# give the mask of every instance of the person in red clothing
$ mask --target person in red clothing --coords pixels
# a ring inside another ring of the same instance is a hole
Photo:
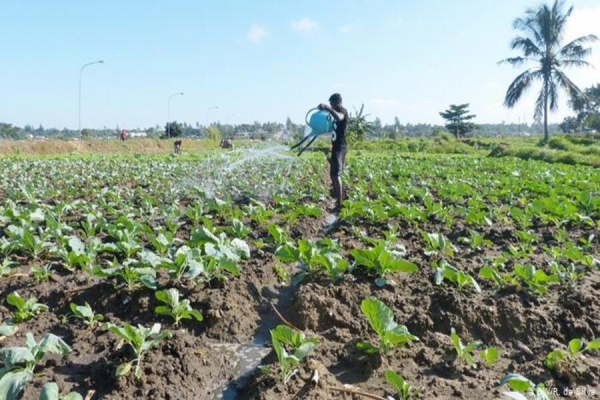
[[[120,137],[122,141],[125,141],[127,136],[127,132],[123,129],[121,132]]]

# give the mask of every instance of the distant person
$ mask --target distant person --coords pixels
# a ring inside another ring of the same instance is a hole
[[[183,140],[179,139],[175,141],[174,142],[174,152],[175,154],[179,154],[181,150],[182,141]]]
[[[335,120],[334,129],[332,136],[332,146],[330,162],[330,175],[332,182],[334,195],[336,202],[333,211],[337,212],[341,209],[343,198],[343,191],[341,177],[345,162],[345,158],[347,151],[346,133],[348,118],[349,118],[347,110],[342,105],[342,98],[339,93],[335,93],[329,97],[329,105],[321,103],[318,107],[319,110],[327,110]]]
[[[121,132],[120,137],[122,141],[125,141],[127,136],[127,132],[123,129]]]

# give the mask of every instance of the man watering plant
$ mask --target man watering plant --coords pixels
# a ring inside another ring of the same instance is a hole
[[[335,120],[334,131],[332,135],[332,149],[330,163],[330,176],[332,180],[334,194],[336,201],[334,212],[337,212],[341,208],[343,195],[341,176],[344,167],[345,157],[347,152],[346,131],[348,119],[348,112],[342,105],[342,98],[339,93],[335,93],[329,99],[330,105],[324,104],[320,104],[318,107],[319,110],[326,110],[332,115]]]

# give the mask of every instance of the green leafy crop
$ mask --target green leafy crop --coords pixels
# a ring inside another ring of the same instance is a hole
[[[379,286],[385,286],[387,282],[386,279],[387,275],[394,272],[402,272],[413,273],[417,271],[417,266],[413,263],[400,258],[391,250],[387,247],[385,241],[380,241],[375,247],[368,249],[355,249],[350,252],[354,259],[357,266],[361,266],[368,270],[372,270],[377,275],[376,284]]]
[[[23,299],[17,292],[13,292],[7,296],[7,303],[15,307],[17,311],[14,311],[14,322],[19,323],[26,321],[32,318],[36,315],[40,313],[49,309],[46,305],[37,302],[37,298],[33,297],[27,300]]]
[[[160,332],[161,328],[161,324],[155,323],[152,328],[146,328],[139,324],[137,328],[125,323],[122,328],[110,323],[106,324],[107,329],[117,335],[130,345],[134,352],[136,359],[130,362],[126,362],[120,365],[116,371],[116,376],[123,376],[129,374],[133,365],[135,364],[135,369],[134,376],[139,380],[142,375],[142,361],[143,357],[151,348],[156,347],[163,339],[172,337],[171,333],[167,331]]]
[[[285,385],[293,375],[297,372],[297,368],[301,361],[315,348],[318,343],[317,338],[307,338],[304,333],[295,330],[285,325],[280,325],[271,331],[272,344],[277,356],[280,370],[280,379]],[[270,370],[264,365],[261,369],[266,372]]]
[[[180,293],[176,288],[154,292],[157,299],[165,304],[155,308],[155,313],[159,315],[168,315],[175,319],[175,325],[178,325],[181,319],[190,319],[194,318],[198,321],[202,321],[203,317],[201,313],[190,306],[190,303],[188,299],[180,300]]]
[[[36,364],[48,353],[56,354],[64,356],[71,352],[71,348],[61,339],[57,336],[49,333],[44,334],[40,342],[36,342],[32,333],[28,332],[26,335],[26,347],[7,347],[0,349],[0,358],[4,365],[0,370],[0,398],[10,400],[17,399],[27,382],[33,379],[33,375]]]
[[[361,310],[366,317],[369,323],[378,336],[379,340],[379,347],[368,342],[359,342],[356,347],[367,354],[387,353],[394,348],[415,341],[419,341],[418,337],[410,334],[406,326],[397,324],[394,320],[393,311],[378,299],[372,297],[364,299],[361,303]]]

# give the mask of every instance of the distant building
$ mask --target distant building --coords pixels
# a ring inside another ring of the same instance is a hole
[[[148,137],[147,132],[143,131],[137,132],[133,131],[128,133],[128,136],[132,138],[139,137]]]

